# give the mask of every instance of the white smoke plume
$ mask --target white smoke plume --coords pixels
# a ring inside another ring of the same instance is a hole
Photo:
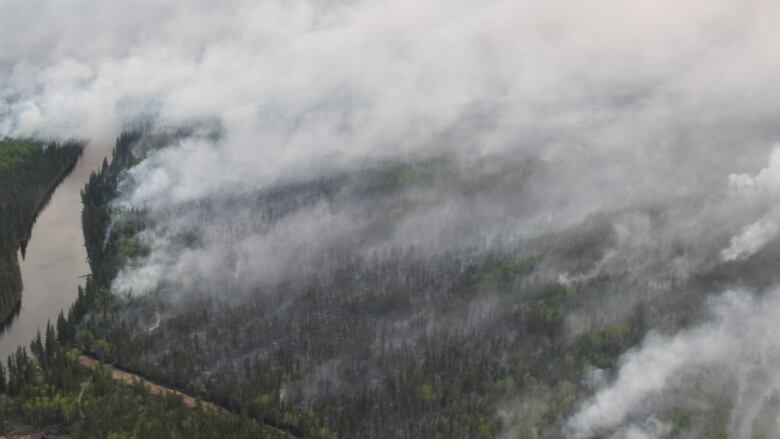
[[[780,327],[776,317],[780,309],[780,290],[775,290],[761,298],[744,291],[727,292],[710,303],[712,317],[709,321],[676,335],[668,336],[652,333],[647,336],[639,347],[624,354],[613,382],[586,402],[567,423],[567,436],[573,438],[588,438],[616,431],[617,437],[633,437],[626,432],[640,430],[647,422],[655,423],[665,406],[657,401],[663,401],[673,386],[686,386],[678,380],[688,369],[707,366],[723,370],[743,371],[738,377],[744,381],[749,370],[777,370],[773,366],[780,358],[780,344],[774,335]],[[757,392],[743,381],[741,388],[750,390],[743,395],[733,395],[735,401],[741,398],[749,404],[755,400],[775,379],[759,383]],[[732,423],[736,426],[741,420],[738,406]],[[660,432],[646,437],[663,437]]]
[[[656,169],[683,176],[672,164],[696,166],[696,160],[712,161],[718,151],[737,156],[737,166],[773,132],[768,122],[778,110],[771,83],[780,62],[772,35],[777,6],[768,1],[698,1],[683,6],[668,0],[638,7],[621,2],[445,1],[414,2],[334,1],[241,1],[213,2],[151,1],[113,8],[93,0],[78,0],[65,3],[42,1],[4,1],[0,25],[15,37],[0,42],[4,135],[85,136],[104,139],[138,116],[152,114],[168,124],[217,119],[225,126],[226,138],[216,146],[201,141],[180,146],[159,160],[159,178],[139,189],[136,201],[170,203],[311,169],[306,165],[438,148],[489,151],[522,148],[551,160],[577,163],[591,174],[593,165],[609,159],[627,169],[604,169],[603,181],[590,181],[591,185],[605,185],[633,174],[632,190],[645,191],[661,180]],[[755,133],[734,132],[750,124]]]
[[[760,250],[768,243],[775,238],[780,230],[780,210],[773,208],[770,212],[755,222],[745,227],[741,233],[731,239],[729,247],[720,252],[724,261],[733,261],[750,257]],[[770,206],[775,205],[780,197],[780,148],[775,148],[770,156],[769,165],[758,173],[755,177],[745,174],[733,174],[729,176],[731,186],[741,192],[748,192],[749,195],[762,197],[766,199]]]
[[[122,271],[114,287],[139,294],[157,291],[164,282],[178,284],[182,292],[213,289],[246,291],[306,268],[331,246],[358,241],[366,253],[390,245],[441,248],[486,246],[502,240],[518,242],[553,233],[602,214],[618,233],[617,244],[593,267],[652,278],[641,290],[609,297],[599,308],[622,310],[704,267],[743,262],[761,253],[780,233],[780,213],[774,207],[780,182],[780,152],[769,153],[780,138],[780,34],[780,3],[769,0],[712,0],[632,2],[617,0],[401,0],[395,1],[359,0],[146,0],[120,3],[91,0],[0,0],[0,136],[85,137],[107,149],[122,128],[152,118],[158,126],[210,127],[219,135],[193,135],[152,151],[126,175],[118,208],[148,210],[151,226],[139,237],[151,251]],[[771,314],[778,309],[776,293],[757,301],[745,293],[729,293],[713,306],[714,321],[676,336],[650,335],[638,350],[627,353],[615,381],[569,421],[572,437],[623,431],[627,437],[655,436],[666,429],[653,413],[643,413],[646,401],[662,397],[672,375],[693,364],[734,362],[741,356],[774,355]],[[337,210],[327,203],[314,203],[271,225],[252,211],[253,194],[282,185],[328,176],[385,162],[439,158],[452,160],[451,168],[473,173],[487,157],[498,163],[535,163],[535,172],[473,198],[446,187],[405,191],[391,206],[393,224],[374,235],[377,207],[368,203]],[[566,273],[565,279],[596,278],[595,273]],[[196,237],[182,246],[181,236]]]

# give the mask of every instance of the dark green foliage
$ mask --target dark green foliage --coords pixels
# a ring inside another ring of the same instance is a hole
[[[57,145],[43,145],[35,142],[4,140],[0,140],[0,321],[5,320],[13,311],[19,301],[22,285],[16,253],[20,245],[23,252],[34,219],[40,209],[47,201],[52,191],[72,168],[81,152],[81,146],[77,144]]]
[[[119,223],[112,223],[110,206],[123,168],[134,161],[130,147],[138,136],[128,134],[119,139],[113,162],[92,177],[83,194],[85,235],[93,277],[80,292],[68,318],[58,323],[60,338],[166,385],[197,394],[228,409],[306,437],[496,437],[506,430],[502,420],[496,416],[498,406],[518,395],[545,392],[551,396],[539,419],[528,420],[552,436],[585,391],[581,384],[588,367],[607,367],[643,333],[642,319],[574,339],[567,339],[563,321],[569,311],[599,291],[584,285],[566,288],[555,281],[529,278],[547,260],[581,260],[585,251],[594,261],[611,238],[611,229],[598,219],[577,232],[548,239],[547,245],[482,252],[444,252],[432,256],[401,248],[388,249],[373,259],[335,250],[322,256],[336,269],[322,276],[311,276],[261,292],[237,304],[210,299],[189,303],[152,333],[140,332],[121,315],[156,308],[166,313],[165,304],[142,299],[127,303],[106,297],[111,280],[128,259],[144,253],[133,237],[144,228],[143,212],[129,214]],[[408,185],[460,184],[468,191],[482,186],[515,185],[529,172],[525,168],[461,170],[446,161],[432,161],[414,165],[401,165],[273,189],[255,199],[267,221],[280,220],[296,208],[296,203],[337,196],[347,185],[356,197],[381,197]]]
[[[75,437],[100,439],[113,437],[130,438],[213,438],[221,437],[242,438],[269,438],[285,436],[233,415],[218,413],[197,408],[187,408],[178,397],[154,397],[141,385],[128,385],[116,381],[96,371],[89,387],[83,396],[82,406],[84,417],[75,422],[71,430]]]
[[[22,141],[2,140],[4,141],[0,141],[0,172],[8,171],[23,165],[32,160],[38,151],[39,145],[33,143]]]
[[[83,205],[82,220],[88,257],[95,285],[109,286],[119,267],[121,260],[129,255],[119,252],[119,244],[116,239],[110,240],[106,239],[111,218],[109,203],[116,195],[118,180],[120,174],[132,161],[131,145],[140,138],[140,133],[125,133],[117,141],[111,164],[104,160],[100,171],[92,174],[82,194]],[[125,241],[124,246],[126,253],[131,245]],[[141,251],[133,247],[132,251]]]
[[[91,371],[78,362],[79,352],[59,343],[52,326],[48,325],[44,342],[39,334],[32,343],[33,357],[28,356],[26,350],[19,348],[15,355],[9,357],[7,388],[5,370],[0,366],[0,390],[12,397],[10,414],[40,428],[68,431],[75,437],[88,438],[126,437],[131,438],[210,438],[223,436],[238,438],[280,438],[289,436],[236,415],[199,406],[187,407],[177,395],[153,396],[143,384],[131,385],[116,381],[101,367]],[[4,421],[8,415],[0,412],[0,420]],[[0,433],[4,433],[4,426],[0,425]]]
[[[103,318],[108,318],[107,309],[113,305],[111,294],[103,287],[114,275],[120,261],[139,254],[143,251],[133,240],[113,241],[106,252],[102,244],[109,217],[106,206],[114,194],[105,188],[115,188],[117,172],[127,165],[131,136],[124,136],[118,141],[113,168],[105,162],[99,174],[94,173],[83,195],[85,201],[84,218],[86,241],[94,274],[84,288],[79,288],[78,297],[66,316],[61,312],[54,326],[48,321],[44,334],[39,333],[30,344],[31,357],[23,347],[8,359],[8,374],[0,364],[0,392],[13,398],[8,405],[3,399],[0,433],[5,433],[7,416],[14,416],[34,425],[72,432],[73,437],[96,438],[135,438],[158,437],[209,438],[221,436],[243,438],[286,437],[256,423],[232,414],[187,408],[178,397],[154,397],[142,386],[130,386],[113,381],[100,371],[91,372],[78,363],[78,351],[69,347],[77,340],[104,359],[111,354],[111,346],[105,339],[93,337],[91,332],[77,326],[94,309],[102,311]],[[31,223],[41,203],[45,203],[54,185],[70,170],[81,150],[79,146],[45,147],[33,143],[2,141],[0,145],[0,231],[0,303],[0,309],[16,302],[21,285],[16,258],[17,244],[25,245]]]
[[[31,356],[22,348],[8,359],[8,377],[0,370],[0,389],[13,398],[14,412],[36,426],[57,426],[62,430],[69,430],[74,437],[93,438],[136,438],[159,437],[202,438],[225,437],[246,438],[289,437],[249,419],[228,413],[186,407],[178,397],[151,396],[144,386],[132,386],[114,381],[101,370],[91,372],[78,363],[79,351],[70,347],[77,344],[101,360],[108,360],[113,354],[112,343],[94,334],[104,332],[104,328],[97,326],[93,313],[105,322],[112,318],[116,305],[107,287],[122,261],[144,251],[124,234],[104,244],[104,237],[110,216],[107,205],[114,195],[118,173],[130,160],[129,144],[136,138],[131,135],[119,138],[112,165],[105,163],[99,173],[93,174],[82,195],[85,205],[83,217],[87,247],[93,274],[78,291],[78,297],[66,316],[61,312],[54,326],[48,321],[44,334],[39,333],[30,344]]]
[[[313,270],[287,281],[266,285],[233,301],[219,298],[230,289],[174,305],[151,296],[136,298],[115,296],[110,284],[123,265],[147,253],[135,236],[146,227],[144,212],[113,212],[111,207],[123,170],[137,161],[132,148],[140,135],[128,133],[118,140],[113,160],[92,176],[83,193],[83,224],[92,275],[65,316],[32,343],[35,355],[43,365],[58,364],[59,356],[49,357],[52,342],[89,352],[93,356],[170,387],[186,391],[243,416],[208,421],[210,426],[232,421],[238,438],[260,422],[303,437],[396,437],[401,438],[560,437],[564,421],[592,391],[587,380],[592,369],[614,370],[620,354],[640,341],[648,326],[648,314],[667,315],[662,309],[637,305],[617,319],[587,319],[580,327],[572,317],[615,291],[634,286],[624,276],[610,275],[559,277],[562,273],[587,273],[616,239],[611,223],[598,215],[568,229],[533,240],[478,249],[462,248],[427,252],[411,247],[387,247],[366,256],[347,245],[325,251],[311,266],[328,265],[329,270]],[[368,201],[365,205],[384,208],[384,198],[398,201],[398,191],[439,184],[470,196],[485,187],[513,190],[531,170],[513,163],[461,169],[444,159],[412,164],[395,164],[349,174],[283,185],[261,193],[227,199],[209,208],[229,208],[232,202],[257,206],[257,217],[269,223],[280,221],[307,203],[327,202],[336,207]],[[149,400],[141,391],[96,376],[85,394],[84,415],[69,423],[81,437],[177,437],[211,429],[188,416],[177,401]],[[400,201],[379,212],[383,217],[371,234],[380,234],[407,207]],[[72,394],[74,380],[47,373],[45,379],[60,394]],[[23,369],[14,364],[14,388],[26,380]],[[185,245],[199,242],[197,233],[181,235]],[[533,407],[506,415],[518,401]],[[147,327],[157,313],[164,316],[152,330]],[[155,420],[145,410],[167,413]]]

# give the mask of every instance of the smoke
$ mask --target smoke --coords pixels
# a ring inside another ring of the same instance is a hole
[[[780,211],[775,208],[780,184],[780,125],[780,89],[775,85],[780,71],[779,4],[768,0],[609,1],[411,0],[226,0],[221,2],[161,0],[113,4],[93,0],[0,0],[0,28],[13,38],[0,38],[0,137],[86,138],[106,147],[122,129],[150,118],[158,129],[145,142],[169,127],[194,127],[190,136],[159,136],[160,148],[137,147],[144,159],[126,173],[116,211],[145,211],[149,227],[137,238],[150,250],[123,269],[113,287],[140,295],[161,291],[183,295],[207,291],[246,292],[331,268],[338,248],[348,248],[366,259],[389,248],[417,248],[422,254],[532,243],[601,217],[616,238],[588,263],[544,266],[552,279],[593,279],[601,275],[626,275],[637,290],[611,296],[570,315],[571,329],[596,306],[606,315],[625,316],[637,302],[674,290],[677,281],[759,256],[780,234]],[[777,294],[758,301],[746,293],[729,293],[712,305],[713,321],[677,335],[650,334],[639,348],[626,354],[615,380],[568,422],[573,437],[623,429],[625,437],[654,437],[667,430],[662,418],[643,413],[639,423],[627,422],[667,391],[671,377],[690,366],[733,362],[743,354],[775,353],[773,345],[738,343],[770,329]],[[365,170],[390,173],[402,188],[382,198],[362,192],[373,177]],[[275,205],[274,193],[287,190],[296,195],[290,205]]]
[[[169,2],[149,4],[145,13],[122,11],[122,23],[106,37],[105,47],[82,47],[66,38],[53,47],[43,43],[27,50],[40,61],[12,64],[11,73],[31,68],[38,85],[8,92],[13,134],[82,134],[87,121],[108,131],[149,113],[165,124],[178,125],[217,121],[221,137],[198,136],[180,140],[150,155],[131,171],[122,206],[159,212],[230,193],[249,193],[281,183],[311,179],[385,160],[453,156],[467,166],[478,157],[535,159],[546,172],[533,181],[535,215],[518,214],[499,199],[479,206],[481,212],[496,212],[480,229],[486,238],[503,234],[525,237],[576,224],[590,215],[634,205],[708,196],[730,175],[757,169],[777,136],[774,115],[780,113],[770,73],[780,65],[769,19],[778,12],[771,2],[705,2],[683,6],[664,2],[634,9],[620,3],[520,2],[395,2],[391,5],[368,2],[229,2],[214,11],[210,5]],[[475,205],[439,198],[434,207],[414,211],[399,224],[397,239],[436,241],[434,222],[450,223],[475,210]],[[723,260],[736,260],[754,253],[777,232],[774,221],[766,220],[747,228],[722,254]],[[168,251],[167,236],[155,236],[150,265],[177,266],[182,275],[203,273],[197,254],[209,259],[218,242],[187,259]],[[717,233],[732,235],[744,212],[718,216],[724,221]],[[128,20],[145,30],[145,37],[120,38],[129,30]],[[686,212],[688,222],[707,221],[697,212]],[[103,21],[117,19],[112,12],[98,7]],[[247,259],[268,260],[260,250]],[[196,218],[184,228],[203,228]],[[79,21],[98,20],[89,11]],[[92,107],[101,115],[81,114]]]
[[[149,2],[114,8],[87,0],[66,3],[9,1],[5,3],[1,26],[16,36],[0,46],[1,99],[10,115],[3,134],[18,135],[107,137],[135,118],[151,113],[169,125],[217,118],[225,126],[226,138],[215,147],[207,142],[184,145],[157,169],[171,178],[167,184],[143,189],[159,203],[204,195],[246,184],[264,184],[278,176],[311,171],[307,166],[439,148],[496,151],[519,148],[548,158],[592,165],[611,157],[632,170],[662,166],[674,173],[668,155],[688,156],[685,161],[716,157],[712,149],[749,150],[775,131],[767,122],[776,111],[771,84],[778,61],[769,17],[778,11],[770,2],[704,1],[682,6],[667,1],[635,8],[616,2],[443,2],[302,1],[282,2],[227,1],[217,7],[207,2]],[[605,174],[608,181],[626,175],[614,169]],[[646,175],[646,186],[659,175]],[[649,188],[638,181],[636,191]]]
[[[698,384],[694,378],[682,379],[692,370],[700,370],[706,367],[735,371],[744,395],[728,395],[736,401],[741,399],[749,406],[776,380],[776,376],[768,376],[751,384],[747,378],[749,370],[776,371],[775,365],[780,355],[780,346],[773,335],[779,329],[776,316],[780,308],[780,291],[774,290],[760,298],[749,292],[741,291],[727,292],[709,303],[711,318],[700,325],[675,335],[648,334],[639,347],[624,354],[614,380],[584,404],[568,422],[567,436],[575,438],[593,437],[609,432],[642,429],[645,424],[659,422],[657,417],[668,414],[664,411],[674,406],[674,398],[670,395],[677,385],[685,391],[696,394]],[[740,421],[741,410],[736,410],[735,424]],[[647,437],[662,437],[662,434],[652,434]]]
[[[729,247],[720,252],[722,257],[725,261],[733,261],[747,258],[755,254],[774,238],[780,230],[780,212],[776,208],[755,222],[745,227],[741,233],[731,239]],[[733,174],[729,176],[731,186],[738,191],[754,197],[763,197],[770,206],[776,203],[780,186],[780,149],[775,148],[770,155],[768,166],[760,171],[755,177],[745,174]]]
[[[754,254],[758,251],[775,236],[780,229],[780,226],[773,217],[765,217],[745,228],[740,235],[733,237],[729,247],[720,252],[725,261],[732,261],[740,259],[744,259]]]

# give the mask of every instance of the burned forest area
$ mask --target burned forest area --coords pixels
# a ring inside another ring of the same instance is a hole
[[[112,4],[95,0],[0,0],[0,204],[0,438],[166,439],[171,438],[424,439],[758,439],[780,437],[780,194],[780,3],[769,0],[652,0],[395,0],[144,0]]]

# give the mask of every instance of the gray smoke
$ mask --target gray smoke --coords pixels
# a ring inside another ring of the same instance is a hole
[[[618,1],[402,0],[148,1],[117,4],[93,1],[5,0],[0,7],[0,29],[14,37],[0,38],[0,136],[85,137],[106,148],[123,128],[150,117],[158,127],[207,127],[191,136],[173,137],[161,148],[144,151],[145,159],[126,174],[116,212],[139,208],[149,216],[149,228],[138,237],[151,251],[123,269],[114,288],[140,295],[155,292],[249,291],[302,273],[323,261],[335,246],[352,246],[367,257],[390,247],[418,246],[427,253],[523,243],[574,227],[592,218],[605,218],[616,235],[614,244],[584,271],[548,266],[545,274],[565,284],[617,273],[644,280],[639,288],[592,305],[606,322],[624,316],[637,301],[650,299],[696,273],[754,258],[780,234],[780,212],[777,208],[780,156],[773,148],[780,139],[780,89],[775,85],[780,71],[779,4],[768,0]],[[666,428],[645,402],[663,396],[672,375],[691,366],[734,363],[739,355],[775,354],[772,345],[737,342],[767,330],[776,295],[757,300],[744,293],[729,293],[713,306],[713,321],[677,335],[649,335],[638,349],[626,354],[613,384],[599,393],[568,423],[572,436],[585,437],[603,430],[638,437],[662,434]],[[430,162],[447,163],[434,172],[457,176],[458,188],[443,182],[405,189],[386,203],[346,205],[349,193],[306,204],[278,220],[258,216],[256,194],[304,181],[327,179],[387,163]],[[588,307],[567,317],[572,335],[593,324]],[[628,422],[639,412],[643,423]],[[753,311],[767,318],[749,319]]]
[[[780,310],[780,293],[776,290],[759,299],[745,290],[728,292],[711,301],[711,320],[676,335],[649,334],[640,346],[626,353],[622,358],[620,368],[614,380],[584,404],[568,423],[568,437],[584,438],[612,431],[618,437],[632,437],[629,432],[643,430],[646,425],[658,426],[657,416],[671,404],[659,404],[658,401],[673,400],[672,392],[677,385],[692,393],[696,392],[695,379],[680,379],[689,371],[706,367],[732,371],[740,382],[739,388],[748,389],[743,394],[731,395],[736,402],[742,396],[746,406],[758,399],[760,392],[754,391],[773,384],[778,378],[776,365],[780,355],[780,345],[774,335],[778,329],[777,314]],[[750,388],[746,376],[757,369],[775,373]],[[662,437],[663,428],[652,433],[645,431],[646,437]],[[736,415],[734,425],[742,420]]]

